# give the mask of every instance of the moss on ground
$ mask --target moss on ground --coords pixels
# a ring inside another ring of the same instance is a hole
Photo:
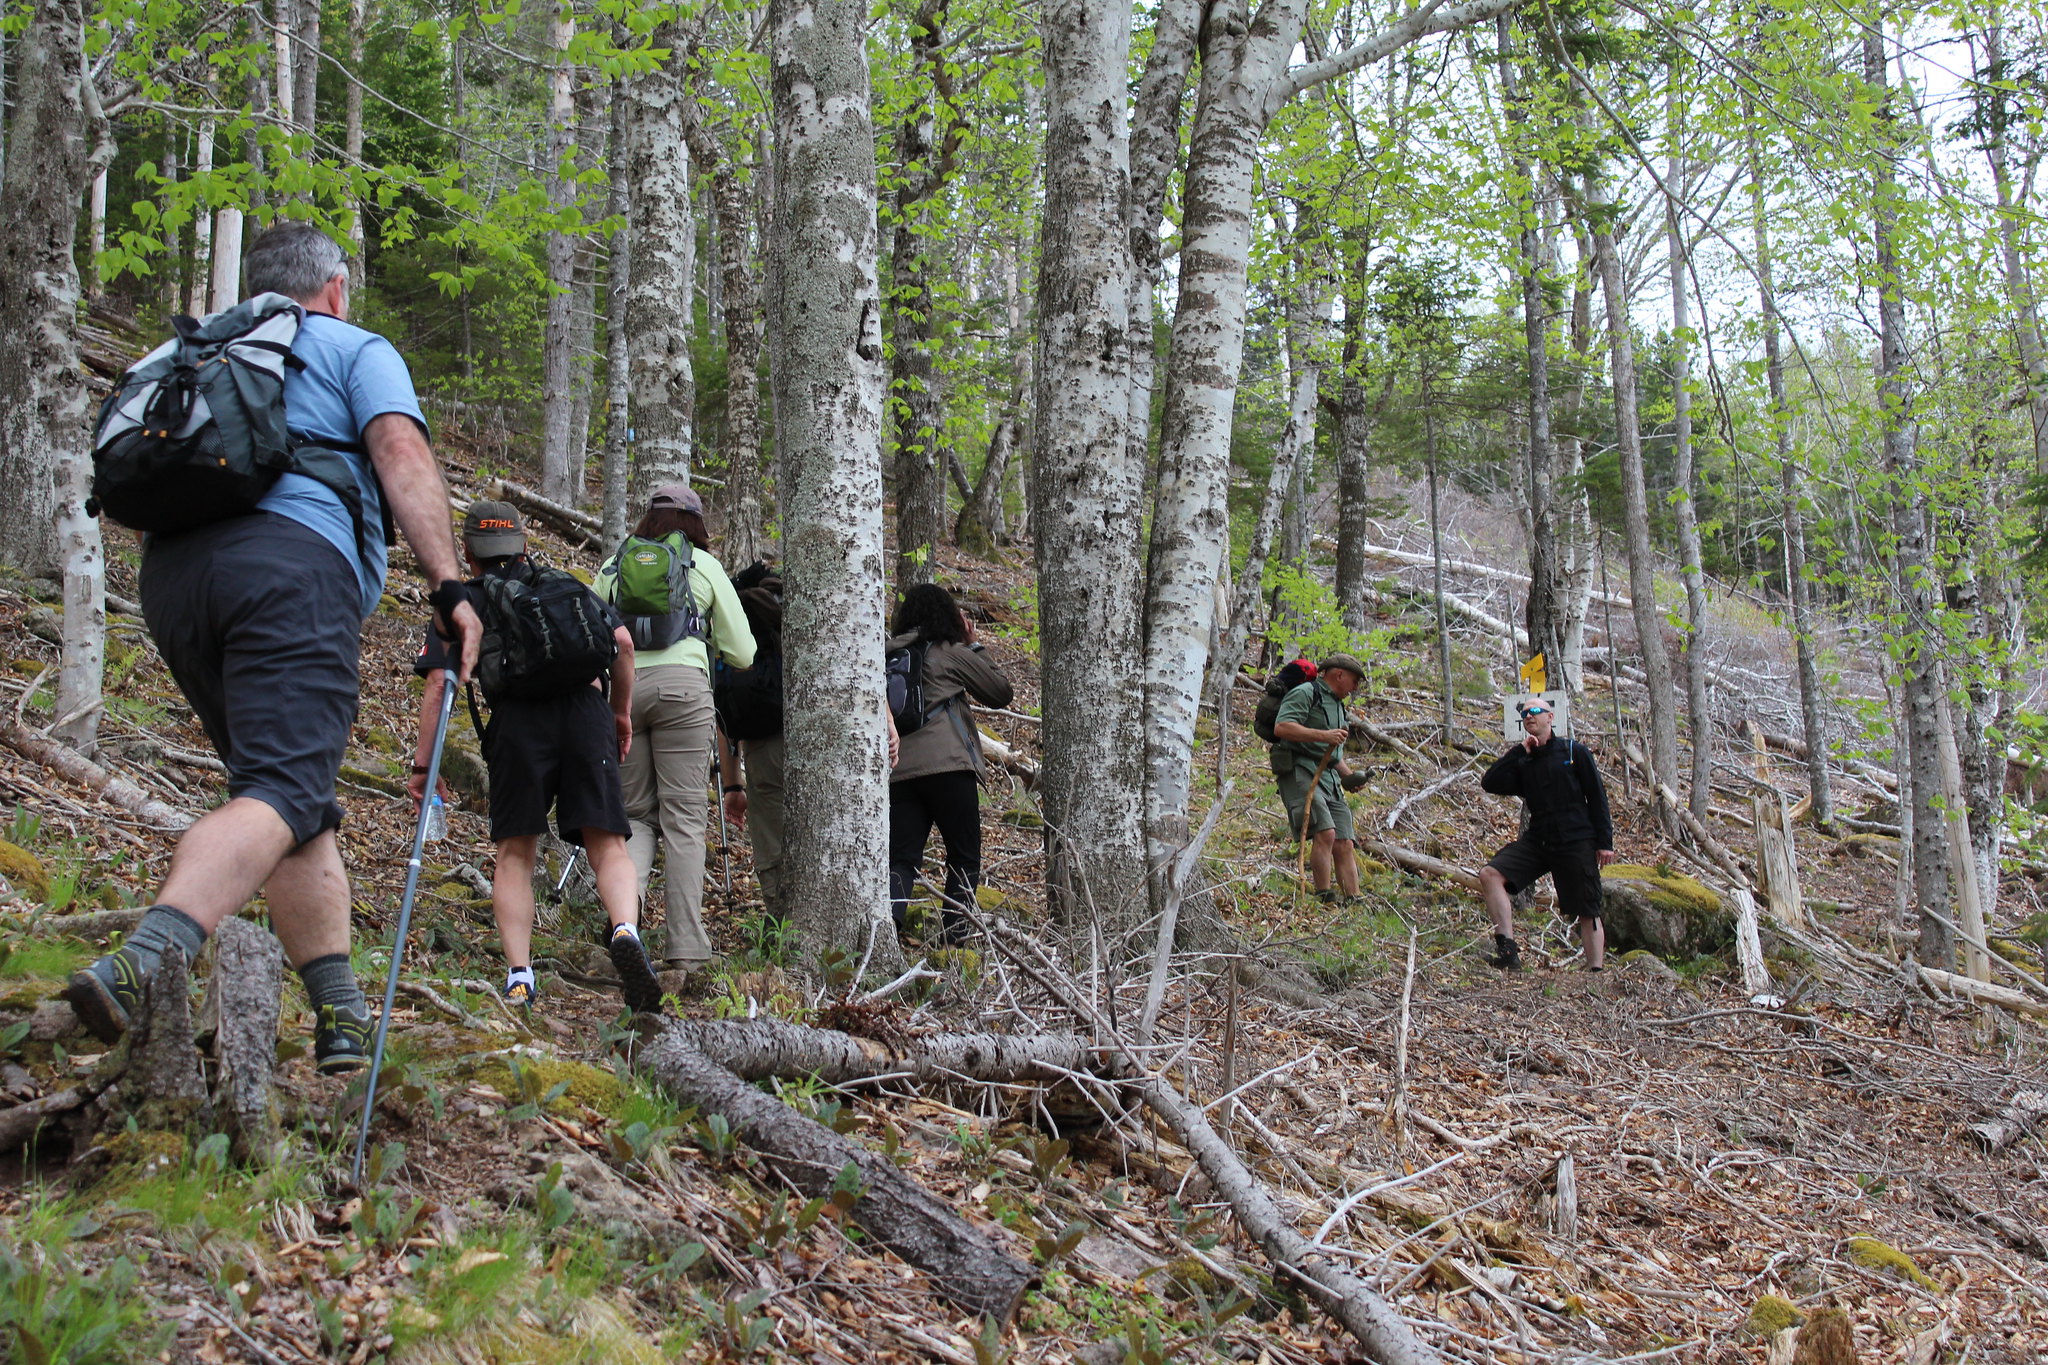
[[[1760,1335],[1769,1336],[1785,1329],[1800,1326],[1806,1318],[1791,1301],[1774,1294],[1765,1294],[1754,1304],[1747,1321],[1748,1327]]]
[[[1924,1273],[1909,1256],[1881,1240],[1867,1236],[1854,1236],[1849,1239],[1848,1255],[1851,1262],[1866,1269],[1891,1274],[1930,1290],[1938,1288],[1936,1282]]]
[[[39,901],[47,897],[49,889],[49,877],[47,869],[39,858],[15,844],[0,839],[0,878],[12,884],[18,892]]]
[[[499,1053],[480,1058],[467,1077],[519,1102],[536,1101],[565,1081],[568,1087],[556,1102],[557,1106],[577,1105],[614,1118],[622,1111],[626,1096],[615,1074],[584,1063],[561,1059]],[[516,1061],[525,1084],[511,1066]]]
[[[1687,913],[1716,913],[1722,909],[1721,900],[1713,891],[1695,879],[1663,869],[1642,865],[1616,863],[1605,869],[1603,876],[1610,879],[1626,879],[1644,884],[1651,903],[1659,908]]]

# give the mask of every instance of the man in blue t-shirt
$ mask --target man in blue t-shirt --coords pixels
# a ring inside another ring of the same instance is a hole
[[[383,530],[385,505],[424,569],[442,633],[460,646],[460,676],[466,679],[476,659],[482,627],[460,584],[445,487],[405,365],[388,340],[350,324],[347,257],[332,239],[311,224],[286,223],[259,235],[245,256],[250,295],[274,292],[300,302],[306,313],[283,390],[287,421],[295,437],[339,452],[354,475],[362,504],[358,518],[334,490],[304,475],[285,474],[253,513],[146,540],[140,579],[143,610],[152,637],[228,770],[230,800],[185,831],[159,895],[122,947],[72,976],[66,993],[82,1021],[105,1042],[124,1033],[145,979],[172,945],[192,960],[214,928],[262,890],[282,948],[301,976],[316,1014],[315,1057],[321,1071],[340,1074],[366,1065],[372,1019],[349,962],[350,889],[334,835],[342,815],[334,790],[358,704],[360,626],[382,595],[388,553]]]

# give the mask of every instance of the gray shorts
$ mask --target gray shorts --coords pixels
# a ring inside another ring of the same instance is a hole
[[[1348,803],[1344,800],[1333,771],[1326,768],[1324,778],[1317,782],[1309,812],[1309,835],[1332,829],[1337,840],[1352,841],[1355,836],[1353,817]],[[1277,786],[1288,813],[1290,831],[1297,841],[1303,836],[1303,802],[1308,793],[1308,778],[1297,771],[1278,778]]]
[[[260,512],[173,535],[148,537],[140,577],[143,613],[156,645],[228,771],[230,796],[260,799],[279,813],[300,845],[339,825],[343,814],[335,796],[336,780],[358,707],[361,598],[354,567],[319,533],[278,513]]]

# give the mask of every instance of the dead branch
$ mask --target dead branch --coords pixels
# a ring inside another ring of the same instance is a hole
[[[1447,880],[1476,893],[1482,890],[1478,875],[1470,870],[1384,840],[1367,837],[1359,839],[1360,846],[1373,856],[1405,870]]]
[[[47,1121],[81,1107],[90,1099],[92,1091],[73,1087],[0,1111],[0,1151],[11,1150],[32,1140]]]
[[[990,938],[1065,1008],[1086,1021],[1113,1062],[1133,1078],[1125,1083],[1173,1131],[1232,1210],[1237,1221],[1281,1272],[1291,1276],[1360,1342],[1369,1357],[1383,1365],[1437,1365],[1443,1358],[1416,1335],[1405,1320],[1368,1284],[1339,1267],[1313,1257],[1318,1249],[1297,1231],[1279,1204],[1195,1105],[1161,1077],[1140,1067],[1113,1029],[1035,944],[998,922],[989,924]]]
[[[1076,1073],[1107,1074],[1106,1054],[1088,1038],[1073,1034],[933,1034],[893,1046],[874,1039],[763,1018],[750,1020],[672,1021],[666,1026],[692,1048],[746,1081],[811,1076],[833,1086],[884,1075],[904,1076],[921,1084],[967,1081],[986,1083],[1056,1082]]]
[[[770,1167],[808,1197],[830,1197],[842,1172],[852,1166],[862,1186],[847,1216],[880,1244],[931,1277],[935,1292],[964,1310],[1010,1322],[1035,1274],[1029,1265],[1008,1255],[997,1235],[971,1226],[949,1205],[910,1179],[886,1156],[852,1142],[741,1079],[693,1046],[686,1027],[652,1025],[634,1055],[635,1067],[655,1080],[675,1101],[724,1118],[738,1138],[762,1156]]]
[[[1964,975],[1922,965],[1916,968],[1919,975],[1938,987],[1983,1003],[1991,1004],[2037,1018],[2048,1019],[2048,1003],[2007,987],[1977,981]]]
[[[196,817],[154,799],[133,782],[112,773],[63,744],[37,734],[18,722],[0,727],[0,739],[26,758],[90,789],[96,796],[154,827],[171,833],[188,827]]]
[[[600,539],[601,523],[598,518],[553,501],[512,481],[500,479],[493,484],[491,491],[499,498],[523,509],[571,542],[593,550],[604,550]]]
[[[2007,1107],[1994,1117],[1971,1125],[1970,1131],[1988,1153],[1996,1153],[2012,1145],[2040,1125],[2048,1122],[2048,1091],[2030,1090],[2016,1093]]]
[[[999,738],[984,730],[979,730],[979,737],[984,756],[1019,778],[1027,789],[1035,789],[1039,779],[1039,768]]]

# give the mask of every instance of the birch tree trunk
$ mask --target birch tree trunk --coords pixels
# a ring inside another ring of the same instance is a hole
[[[578,502],[570,468],[574,397],[573,318],[576,300],[575,275],[578,236],[558,224],[547,231],[545,250],[548,289],[542,345],[542,439],[541,494],[566,506]],[[575,69],[567,53],[575,28],[573,13],[565,4],[557,9],[548,27],[551,55],[547,188],[550,209],[557,215],[567,214],[577,197],[573,166],[576,155]],[[680,66],[680,58],[673,55],[663,69]]]
[[[1164,274],[1160,226],[1171,178],[1179,163],[1184,102],[1198,44],[1200,24],[1208,6],[1201,0],[1162,0],[1156,7],[1151,51],[1134,97],[1128,136],[1129,193],[1127,199],[1129,254],[1127,321],[1128,382],[1124,397],[1127,409],[1123,432],[1132,466],[1141,488],[1151,462],[1155,370],[1154,295]],[[1118,3],[1117,12],[1128,12],[1128,7]]]
[[[768,309],[774,332],[779,444],[787,477],[784,571],[789,593],[784,623],[789,877],[807,893],[796,902],[795,926],[808,960],[836,949],[858,960],[871,941],[875,968],[898,971],[902,960],[888,909],[886,877],[887,760],[882,688],[884,557],[881,510],[883,383],[874,148],[861,0],[772,0],[769,12],[775,141],[774,291]]]
[[[1915,901],[1921,912],[1917,955],[1922,964],[1952,970],[1958,943],[1945,921],[1951,889],[1947,826],[1939,804],[1941,790],[1939,665],[1928,535],[1928,494],[1920,481],[1914,389],[1906,345],[1906,322],[1895,240],[1899,193],[1893,159],[1897,147],[1880,12],[1875,11],[1863,37],[1864,75],[1876,104],[1877,145],[1873,150],[1872,223],[1880,340],[1877,385],[1884,470],[1892,503],[1897,595],[1903,616],[1897,650],[1902,670],[1905,719],[1911,734],[1912,797],[1910,823]]]
[[[36,0],[18,51],[20,68],[40,75],[19,85],[12,121],[4,182],[0,182],[0,334],[9,340],[0,349],[0,489],[0,559],[25,574],[51,576],[61,573],[68,551],[57,530],[64,499],[58,476],[66,461],[76,461],[87,436],[88,401],[75,328],[81,288],[74,253],[81,195],[97,168],[88,141],[87,89],[83,75],[83,0]]]
[[[667,62],[626,82],[630,113],[627,159],[631,240],[628,279],[628,341],[634,454],[629,503],[641,507],[657,486],[688,481],[692,457],[694,410],[694,378],[688,340],[694,238],[680,103],[686,98],[684,63],[674,54]],[[660,24],[649,41],[676,54],[685,42],[678,23]]]
[[[1748,139],[1751,209],[1773,446],[1780,472],[1786,587],[1790,609],[1807,761],[1810,802],[1814,823],[1825,830],[1834,824],[1824,696],[1820,688],[1813,630],[1811,587],[1806,578],[1805,503],[1800,458],[1793,448],[1791,409],[1787,397],[1774,275],[1775,260],[1769,233],[1762,158],[1758,139],[1753,132]]]
[[[289,73],[292,93],[290,119],[296,132],[311,133],[317,128],[317,82],[321,53],[322,0],[296,0],[291,58]]]
[[[98,269],[98,262],[105,249],[108,173],[103,165],[91,180],[88,204],[89,229],[86,265],[83,283],[85,296],[89,300],[97,300],[103,292]]]
[[[349,80],[346,85],[344,105],[344,148],[346,164],[352,168],[361,165],[364,148],[364,64],[365,40],[369,17],[368,0],[350,0],[347,35]],[[352,291],[360,291],[365,281],[365,232],[364,203],[358,198],[352,201],[352,213],[348,227],[350,284]]]
[[[1009,542],[1005,501],[1015,454],[1024,428],[1026,406],[1034,394],[1034,348],[1025,342],[1024,302],[1014,252],[1005,247],[1003,257],[1008,338],[1016,369],[1004,410],[991,434],[988,452],[971,496],[964,503],[954,527],[954,541],[964,549],[983,556],[992,555],[995,545]]]
[[[1215,663],[1220,688],[1227,688],[1243,661],[1252,616],[1259,603],[1268,558],[1279,533],[1282,512],[1301,465],[1313,456],[1322,366],[1320,350],[1334,306],[1328,283],[1304,255],[1295,262],[1296,285],[1288,293],[1286,352],[1290,399],[1287,420],[1274,453],[1273,463],[1247,554],[1232,591],[1228,624]]]
[[[1039,791],[1044,813],[1048,895],[1056,918],[1071,934],[1099,919],[1106,935],[1142,917],[1144,864],[1139,822],[1141,712],[1132,661],[1139,653],[1138,543],[1143,459],[1126,438],[1138,338],[1134,330],[1133,222],[1123,216],[1133,190],[1125,96],[1131,9],[1129,0],[1049,0],[1044,17],[1046,186],[1037,290],[1039,330],[1032,475],[1032,510],[1040,614],[1045,760]]]
[[[1602,187],[1596,174],[1588,174],[1586,187],[1595,261],[1605,302],[1617,441],[1619,449],[1632,608],[1647,686],[1649,746],[1653,783],[1674,786],[1678,763],[1671,665],[1662,632],[1663,621],[1655,600],[1655,579],[1638,411],[1638,390],[1627,295]]]
[[[746,260],[751,217],[747,190],[725,141],[704,124],[701,109],[691,101],[685,105],[684,130],[700,175],[708,178],[716,222],[724,324],[728,355],[725,440],[726,488],[723,551],[726,562],[735,569],[754,562],[766,549],[761,496],[761,432],[758,377],[762,344],[758,287]],[[744,147],[744,136],[734,141]]]
[[[628,482],[630,474],[631,390],[629,330],[629,281],[631,254],[630,193],[627,181],[627,141],[631,106],[623,84],[616,84],[612,91],[607,162],[609,181],[608,213],[623,224],[613,234],[607,255],[606,294],[606,420],[601,501],[602,540],[607,547],[620,545],[628,529]]]
[[[1665,208],[1668,264],[1671,291],[1673,438],[1676,491],[1675,508],[1680,564],[1687,600],[1687,621],[1684,645],[1688,726],[1693,766],[1687,800],[1693,815],[1703,823],[1708,817],[1712,782],[1713,730],[1709,707],[1706,650],[1707,606],[1704,587],[1701,544],[1695,508],[1690,381],[1690,344],[1692,337],[1689,285],[1689,252],[1677,202],[1667,197]],[[1667,76],[1667,125],[1671,146],[1666,179],[1667,195],[1683,193],[1689,175],[1683,152],[1678,83],[1679,64],[1674,64]]]
[[[1496,20],[1496,43],[1515,174],[1516,211],[1520,218],[1518,249],[1527,391],[1526,458],[1530,544],[1530,584],[1524,617],[1531,653],[1543,655],[1553,685],[1576,695],[1580,680],[1575,669],[1568,668],[1565,645],[1566,595],[1562,575],[1562,552],[1555,508],[1557,496],[1551,428],[1548,344],[1550,333],[1549,307],[1544,286],[1542,222],[1531,157],[1516,144],[1518,131],[1529,125],[1529,101],[1521,86],[1512,43],[1512,21],[1505,15]]]
[[[202,204],[195,210],[192,228],[193,242],[192,264],[186,282],[187,291],[182,311],[196,317],[207,312],[210,296],[214,217]],[[212,175],[216,123],[211,116],[201,116],[196,134],[192,176],[194,180],[204,184]],[[214,95],[209,84],[205,98],[211,103]]]

